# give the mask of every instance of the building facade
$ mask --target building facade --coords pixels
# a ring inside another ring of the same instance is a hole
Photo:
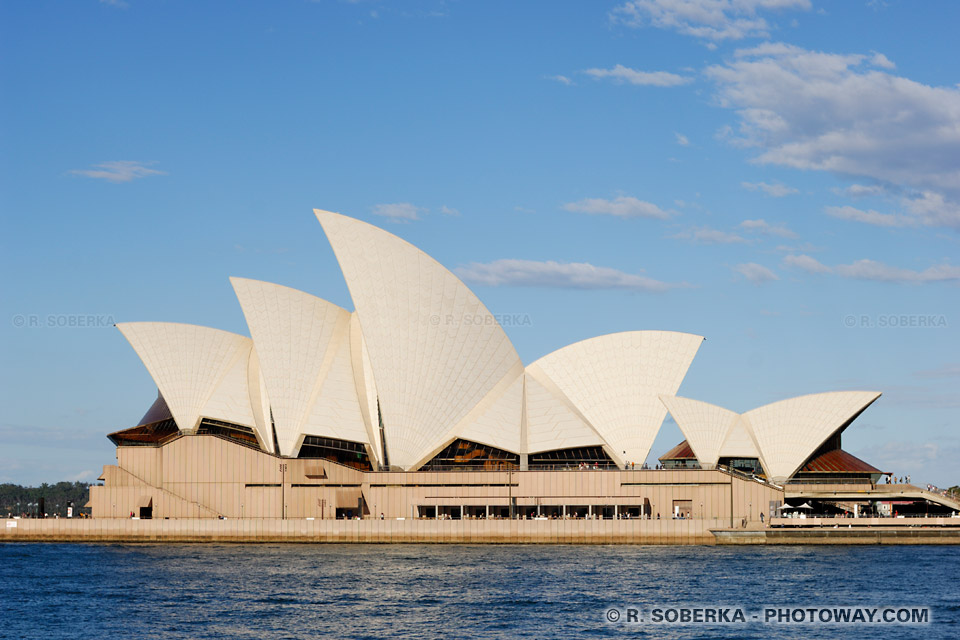
[[[881,394],[869,391],[831,392],[784,400],[742,414],[676,395],[703,340],[702,336],[668,331],[632,331],[595,337],[564,347],[525,366],[494,316],[457,276],[415,246],[371,224],[320,209],[315,212],[343,271],[356,310],[350,311],[301,291],[257,280],[231,279],[251,336],[177,323],[138,322],[117,324],[158,386],[158,397],[137,425],[109,434],[117,449],[117,464],[104,468],[103,485],[90,488],[94,517],[255,518],[693,518],[732,522],[774,510],[784,500],[783,485],[826,464],[846,478],[875,483],[880,471],[840,450],[840,434]],[[643,465],[668,411],[686,436],[684,458],[664,456],[661,470]]]

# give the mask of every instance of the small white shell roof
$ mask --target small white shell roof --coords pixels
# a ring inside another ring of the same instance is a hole
[[[225,420],[254,428],[255,423],[250,405],[246,373],[252,345],[249,338],[225,331],[189,324],[157,322],[135,322],[116,325],[134,349],[147,369],[164,398],[179,429],[188,432],[196,430],[202,416]],[[204,414],[205,409],[214,415]]]
[[[452,430],[452,434],[458,438],[487,445],[510,452],[519,452],[521,448],[521,427],[523,403],[523,381],[522,368],[518,366],[509,372],[499,384]],[[421,464],[430,460],[426,458]]]
[[[304,434],[322,436],[367,443],[368,437],[357,395],[350,354],[350,313],[336,305],[301,291],[277,284],[241,278],[230,278],[255,344],[276,430],[278,451],[283,455],[296,455]]]
[[[562,394],[557,390],[552,390],[547,387],[556,387],[548,380],[538,380],[538,375],[528,369],[525,385],[526,432],[527,436],[526,453],[539,453],[553,450],[603,445],[604,441]]]
[[[412,470],[447,437],[450,426],[459,424],[520,362],[515,349],[498,323],[472,321],[478,318],[493,318],[484,305],[457,277],[424,252],[392,234],[361,221],[330,212],[315,210],[340,264],[356,308],[374,376],[387,438],[386,444],[390,465]]]
[[[659,399],[660,395],[675,395],[703,340],[703,336],[669,331],[633,331],[599,336],[570,345],[541,358],[529,366],[528,370],[548,377],[609,446],[608,451],[619,464],[644,461],[666,415],[666,409]]]
[[[660,399],[674,418],[702,467],[708,469],[714,468],[721,456],[721,449],[729,433],[738,422],[740,417],[737,413],[709,403],[676,396],[661,396]]]
[[[753,436],[761,455],[761,461],[768,476],[776,482],[781,482],[794,475],[808,458],[831,436],[850,422],[882,394],[874,391],[840,391],[806,395],[772,403],[744,413],[742,417]]]

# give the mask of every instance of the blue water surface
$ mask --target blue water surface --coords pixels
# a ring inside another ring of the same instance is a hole
[[[226,545],[212,544],[170,545],[1,544],[0,553],[0,637],[5,638],[520,638],[638,637],[647,638],[960,638],[960,548],[946,546],[782,547],[717,547],[454,545]],[[929,607],[931,623],[918,625],[762,624],[764,607]],[[649,614],[654,608],[741,607],[749,618],[742,624],[651,624]],[[639,625],[624,622],[631,607],[649,617]],[[616,624],[606,619],[622,615]]]

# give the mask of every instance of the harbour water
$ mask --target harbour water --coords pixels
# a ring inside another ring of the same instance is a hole
[[[0,545],[0,638],[385,638],[645,637],[650,638],[960,638],[960,554],[955,547],[694,547],[519,545],[108,545],[11,543]],[[764,622],[764,609],[806,607],[929,608],[928,624],[843,624]],[[720,624],[652,622],[655,610],[742,609],[747,620]],[[627,613],[635,609],[644,622],[627,623]]]

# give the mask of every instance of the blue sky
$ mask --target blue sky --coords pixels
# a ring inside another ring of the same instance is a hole
[[[952,2],[769,0],[651,0],[635,2],[211,2],[74,0],[0,3],[0,264],[3,270],[0,323],[0,482],[93,480],[115,455],[105,433],[134,425],[155,397],[155,385],[112,322],[154,320],[201,324],[248,334],[227,277],[250,277],[293,286],[352,309],[345,283],[311,208],[326,208],[374,222],[416,244],[463,277],[493,312],[513,319],[506,330],[526,363],[576,340],[619,330],[672,329],[707,336],[679,394],[743,411],[781,398],[828,390],[869,389],[885,393],[844,435],[844,448],[884,469],[926,483],[956,485],[960,438],[960,59],[955,42],[960,6]],[[683,438],[668,418],[650,460]]]

